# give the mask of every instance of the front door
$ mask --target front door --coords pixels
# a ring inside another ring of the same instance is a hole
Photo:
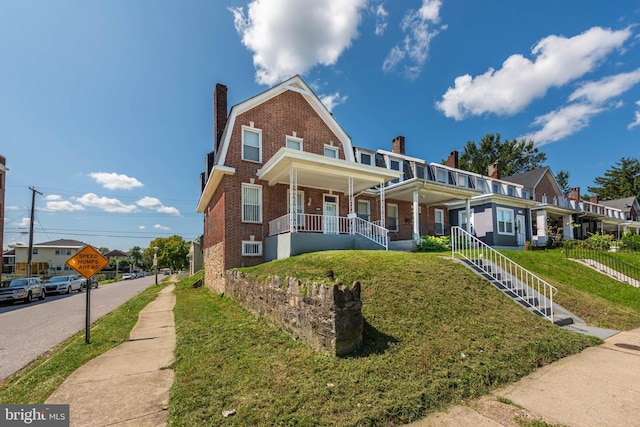
[[[326,234],[338,234],[338,196],[325,194],[323,197],[324,212],[323,217],[323,232]]]
[[[517,245],[520,246],[524,246],[526,238],[525,222],[524,217],[523,215],[517,215],[516,217],[516,221],[515,228],[516,226]]]

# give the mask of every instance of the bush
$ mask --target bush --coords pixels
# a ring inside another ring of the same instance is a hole
[[[591,234],[587,239],[581,242],[580,247],[594,250],[603,251],[607,251],[610,249],[613,236],[609,235]]]
[[[627,231],[622,237],[622,249],[626,250],[635,251],[640,251],[640,234],[633,234],[631,231]]]
[[[438,237],[432,236],[421,236],[421,241],[418,245],[416,250],[421,251],[431,252],[440,251],[445,251],[451,249],[451,240],[450,236],[442,236]]]

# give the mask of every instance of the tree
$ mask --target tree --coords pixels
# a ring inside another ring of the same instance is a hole
[[[597,186],[587,188],[589,192],[597,194],[600,200],[608,200],[624,198],[633,196],[640,197],[640,162],[635,158],[627,157],[629,158],[622,157],[613,167],[605,172],[604,176],[595,178],[594,182]]]
[[[142,256],[144,262],[153,265],[154,247],[158,247],[158,268],[164,268],[171,267],[174,269],[181,269],[186,267],[188,261],[187,258],[189,247],[188,243],[180,236],[176,235],[166,238],[157,238],[150,242],[149,247],[144,250]]]
[[[502,141],[499,133],[495,134],[489,133],[482,138],[479,144],[471,140],[467,142],[459,159],[459,167],[462,169],[484,175],[488,174],[488,167],[497,161],[499,167],[501,176],[508,176],[521,173],[541,167],[542,163],[546,160],[546,154],[538,151],[534,144],[533,140],[510,140],[506,139]]]
[[[142,265],[142,261],[143,257],[142,254],[142,249],[138,246],[133,246],[128,252],[128,253],[131,257],[134,265],[138,266]]]
[[[570,195],[570,191],[569,180],[570,175],[569,171],[561,170],[555,175],[555,178],[562,192],[565,196],[569,196]]]
[[[100,247],[98,250],[101,254],[105,254],[111,251],[109,249],[108,247]]]

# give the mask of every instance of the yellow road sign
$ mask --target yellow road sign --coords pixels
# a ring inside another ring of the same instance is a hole
[[[68,265],[85,278],[88,279],[101,270],[107,265],[109,264],[109,260],[103,256],[103,255],[90,245],[87,245],[65,262]]]

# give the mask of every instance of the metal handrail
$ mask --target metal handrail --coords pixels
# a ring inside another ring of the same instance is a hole
[[[566,247],[565,252],[566,258],[571,258],[585,260],[591,260],[597,263],[597,265],[592,265],[620,281],[625,282],[635,287],[640,287],[640,268],[625,262],[605,252],[587,248],[582,248],[576,247],[572,248]]]
[[[545,281],[508,258],[458,226],[453,226],[451,230],[451,237],[452,257],[454,258],[458,255],[474,266],[492,279],[498,282],[513,295],[520,299],[523,305],[527,306],[543,317],[554,323],[553,297],[557,292],[557,288]]]

